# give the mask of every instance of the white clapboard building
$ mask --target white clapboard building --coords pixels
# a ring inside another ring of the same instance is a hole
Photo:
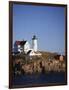
[[[31,56],[37,56],[38,54],[38,56],[42,54],[38,52],[38,50],[37,39],[35,35],[34,35],[32,39],[32,46],[30,45],[28,41],[22,40],[24,41],[15,41],[14,46],[14,52],[16,53],[17,52],[22,53],[23,52],[28,55]],[[31,49],[31,47],[32,47],[32,48]]]

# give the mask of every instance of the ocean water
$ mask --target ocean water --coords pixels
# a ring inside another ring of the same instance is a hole
[[[26,85],[30,84],[31,86],[35,84],[43,84],[56,83],[65,83],[66,82],[65,77],[65,73],[48,73],[46,74],[43,73],[39,74],[35,74],[29,75],[31,74],[25,75],[14,75],[13,78],[13,85]]]

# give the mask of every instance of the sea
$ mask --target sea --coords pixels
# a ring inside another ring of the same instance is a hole
[[[14,87],[16,85],[29,85],[30,83],[31,86],[37,84],[49,84],[54,83],[58,84],[58,83],[62,84],[66,82],[66,80],[65,73],[63,72],[60,73],[56,72],[58,73],[54,73],[50,72],[52,73],[47,73],[33,74],[29,74],[21,75],[23,74],[19,75],[14,75],[13,78],[13,83]]]

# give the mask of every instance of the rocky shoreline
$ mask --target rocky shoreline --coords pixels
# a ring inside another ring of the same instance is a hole
[[[35,73],[33,74],[38,73],[42,73],[55,72],[65,72],[65,69],[66,65],[64,60],[62,61],[61,61],[58,59],[53,58],[49,60],[45,59],[47,58],[42,57],[38,57],[32,58],[33,59],[27,58],[27,59],[23,57],[23,58],[18,57],[20,58],[16,57],[13,59],[13,70],[15,74],[31,74]]]

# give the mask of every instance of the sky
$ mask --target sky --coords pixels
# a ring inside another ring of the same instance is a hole
[[[38,50],[52,52],[56,52],[61,53],[61,54],[65,52],[65,22],[64,7],[60,7],[46,6],[40,6],[28,5],[24,5],[14,4],[13,7],[13,43],[17,40],[27,40],[31,45],[33,35],[37,35],[36,36],[38,39]]]

